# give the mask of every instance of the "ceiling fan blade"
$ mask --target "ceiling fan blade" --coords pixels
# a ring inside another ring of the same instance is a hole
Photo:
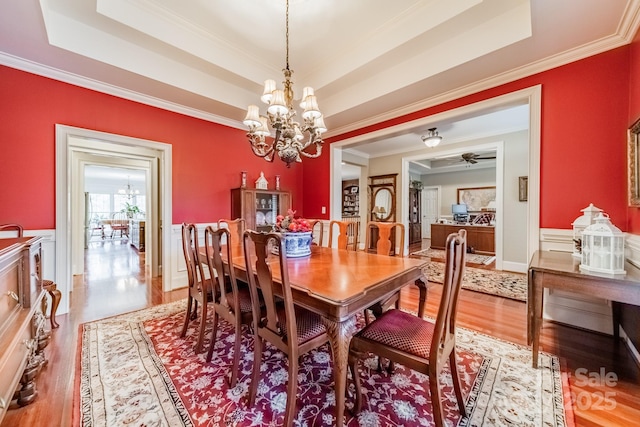
[[[475,157],[475,159],[496,159],[496,157],[494,156],[492,157]]]

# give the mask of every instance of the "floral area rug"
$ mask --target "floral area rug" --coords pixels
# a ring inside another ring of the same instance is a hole
[[[495,256],[483,255],[466,253],[466,264],[482,264],[487,265],[495,261]],[[439,259],[445,260],[445,250],[435,249],[430,248],[412,253],[411,256],[423,257]]]
[[[179,337],[185,309],[184,300],[104,320],[81,325],[74,405],[74,426],[276,426],[282,424],[286,397],[287,365],[286,356],[267,343],[261,367],[261,380],[255,406],[248,408],[248,390],[252,365],[253,340],[244,333],[238,385],[230,390],[227,380],[232,361],[233,327],[225,321],[221,322],[212,362],[205,362],[206,353],[194,354],[197,326],[194,320],[184,340]],[[531,353],[528,348],[498,340],[482,334],[458,328],[458,356],[468,417],[460,419],[449,373],[442,375],[444,410],[451,426],[573,426],[573,414],[568,396],[568,384],[557,357],[540,352],[540,369],[531,369]],[[348,426],[433,426],[428,377],[397,365],[392,374],[377,371],[377,361],[373,356],[360,364],[365,394],[362,413],[354,417],[347,409],[346,422]],[[303,356],[300,363],[295,426],[331,426],[335,424],[331,353],[326,345]],[[352,408],[354,387],[350,383],[346,406]]]
[[[526,274],[516,273],[494,270],[480,269],[466,266],[462,286],[465,289],[508,298],[526,302],[528,289]],[[423,271],[429,281],[439,283],[443,283],[444,279],[444,262],[431,261],[425,266]]]

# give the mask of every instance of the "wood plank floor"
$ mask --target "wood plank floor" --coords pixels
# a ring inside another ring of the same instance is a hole
[[[78,326],[82,323],[184,298],[186,293],[185,289],[163,294],[160,281],[151,279],[146,273],[143,258],[124,241],[106,241],[91,244],[85,255],[86,273],[74,279],[70,314],[56,316],[60,327],[53,332],[53,339],[46,351],[49,362],[37,379],[38,395],[34,403],[22,408],[11,407],[0,427],[19,426],[55,427],[71,425]],[[541,336],[541,348],[562,357],[572,378],[571,391],[576,400],[576,426],[637,426],[640,419],[640,371],[624,344],[614,342],[612,337],[545,322]],[[526,345],[526,304],[516,301],[470,291],[462,290],[458,316],[459,325],[519,344]],[[440,285],[430,287],[427,311],[431,316],[436,314],[440,296]],[[402,307],[417,310],[417,292],[409,287],[402,291]],[[421,249],[418,245],[411,248],[411,252]],[[601,377],[601,372],[609,373],[606,378]]]

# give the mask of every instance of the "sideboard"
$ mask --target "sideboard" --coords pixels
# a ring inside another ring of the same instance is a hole
[[[41,250],[41,237],[24,237],[22,238],[0,239],[0,424],[12,400],[17,400],[18,405],[22,406],[32,402],[36,395],[34,380],[45,362],[42,350],[48,343],[50,332],[44,332],[45,320],[41,310],[41,302],[44,295],[41,278],[38,276]]]
[[[467,232],[467,247],[477,253],[491,255],[495,254],[495,226],[477,225],[453,224],[445,224],[435,223],[431,225],[431,248],[438,249],[444,249],[447,236],[452,233],[455,233],[464,228]]]

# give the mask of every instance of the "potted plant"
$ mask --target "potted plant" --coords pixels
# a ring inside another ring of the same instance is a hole
[[[125,213],[129,219],[133,219],[134,215],[141,214],[142,212],[138,206],[127,202],[125,202],[125,207],[120,211]]]

